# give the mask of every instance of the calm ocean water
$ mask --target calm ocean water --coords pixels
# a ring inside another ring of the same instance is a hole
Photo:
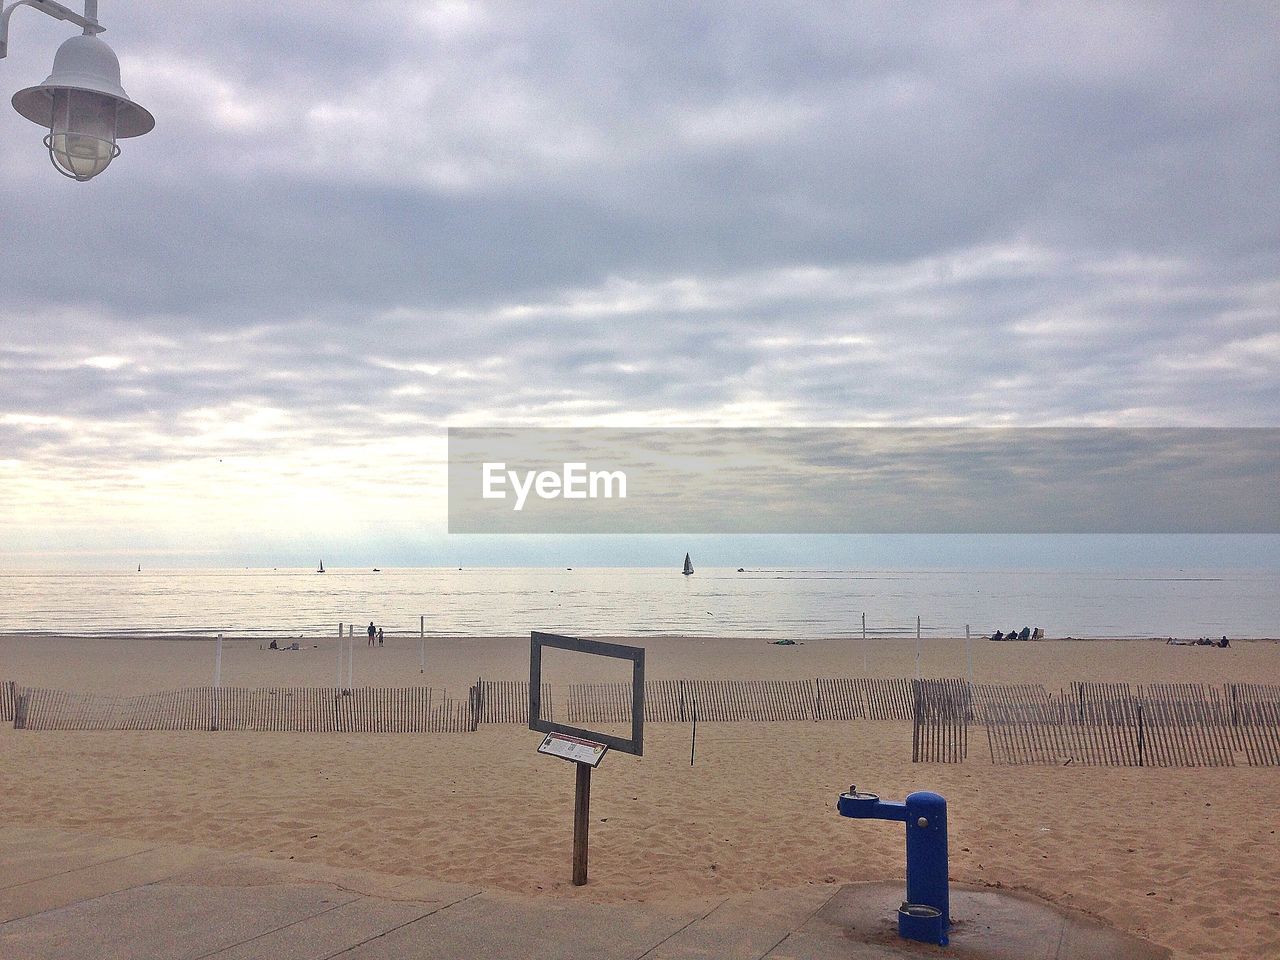
[[[860,637],[864,612],[869,636],[914,635],[917,614],[926,636],[962,636],[968,623],[976,634],[1040,625],[1052,636],[1100,637],[1228,635],[1239,638],[1280,636],[1280,575],[1268,572],[1210,573],[987,572],[754,569],[746,572],[701,568],[688,578],[675,569],[477,569],[333,569],[322,575],[310,570],[153,570],[118,572],[0,572],[0,633],[35,632],[101,636],[124,634],[324,635],[335,632],[339,621],[366,624],[372,619],[392,633],[417,633],[422,615],[430,635],[520,635],[537,628],[583,635],[669,634],[781,638]]]

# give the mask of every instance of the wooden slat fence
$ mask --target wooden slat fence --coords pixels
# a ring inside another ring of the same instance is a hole
[[[632,687],[630,683],[611,682],[607,683],[568,683],[567,717],[570,724],[624,724],[630,722],[632,709]],[[646,689],[646,715],[648,697]]]
[[[1235,692],[1235,697],[1242,701],[1255,702],[1280,703],[1280,684],[1240,683],[1225,685]]]
[[[298,688],[206,688],[198,693],[197,711],[209,724],[202,729],[275,732],[328,732],[344,729],[338,715],[349,698],[336,695],[334,689]]]
[[[708,722],[755,721],[804,721],[813,719],[815,706],[812,684],[805,680],[656,680],[645,683],[645,721],[659,723],[692,721],[692,703],[697,700],[699,720]],[[631,685],[626,683],[577,683],[568,685],[568,723],[628,723],[631,718]]]
[[[645,723],[683,723],[692,721],[693,694],[688,687],[688,681],[682,680],[645,680]],[[629,720],[630,706],[628,702],[627,713]]]
[[[1069,689],[1050,694],[1039,684],[969,684],[959,679],[821,678],[814,680],[651,680],[646,683],[646,722],[690,722],[695,706],[702,721],[912,720],[914,760],[955,763],[967,756],[969,722],[984,723],[992,763],[1171,767],[1280,766],[1280,684],[1073,683]],[[36,730],[242,730],[246,731],[410,733],[475,731],[481,723],[527,724],[529,687],[525,681],[478,681],[459,699],[446,698],[425,687],[385,688],[187,688],[132,697],[23,687],[0,681],[0,719],[11,720],[16,728]],[[630,722],[631,688],[627,683],[567,684],[568,722],[589,725]],[[542,703],[550,710],[552,686],[544,683]]]
[[[14,727],[31,730],[213,730],[299,732],[465,732],[476,728],[474,696],[465,701],[437,698],[430,688],[356,688],[350,691],[337,691],[332,688],[223,688],[199,687],[130,697],[17,687],[15,699]]]
[[[1280,685],[1251,684],[1228,684],[1224,693],[1224,708],[1230,715],[1232,741],[1236,749],[1244,753],[1249,766],[1280,766]]]
[[[1100,703],[1112,703],[1132,701],[1139,693],[1134,684],[1119,682],[1073,681],[1070,688],[1072,701],[1077,705],[1078,711],[1082,715],[1088,705]]]
[[[1220,704],[1209,703],[1192,706],[1183,700],[1145,698],[1142,702],[1145,743],[1144,763],[1148,766],[1171,767],[1235,766],[1235,759],[1228,726]]]
[[[19,688],[15,691],[14,727],[24,729],[69,730],[108,730],[123,729],[133,698],[109,695],[99,695],[55,690]]]
[[[4,722],[13,721],[14,697],[15,682],[8,680],[0,681],[0,721]]]
[[[992,763],[1170,767],[1234,766],[1236,762],[1229,707],[1219,690],[1196,684],[1153,684],[1141,689],[1123,684],[1091,685],[1073,683],[1071,691],[1038,703],[1003,699],[994,692],[986,698],[983,709]],[[1260,759],[1266,757],[1266,750],[1257,752]]]
[[[1140,729],[1135,700],[1081,701],[1074,691],[1072,696],[1051,696],[1042,703],[989,698],[984,709],[991,760],[997,764],[1030,764],[1140,766]]]
[[[1221,693],[1211,685],[1202,683],[1156,683],[1140,686],[1139,695],[1144,702],[1163,704],[1170,712],[1183,721],[1216,721],[1220,719],[1222,702]]]
[[[815,718],[819,720],[839,720],[843,721],[867,718],[867,711],[863,688],[857,680],[845,678],[817,678],[815,682],[816,694]]]
[[[492,681],[480,679],[476,683],[479,699],[479,723],[529,724],[529,681]],[[542,687],[541,708],[543,719],[554,720],[554,714],[551,685],[543,683]]]
[[[813,719],[815,706],[812,684],[806,680],[686,680],[686,696],[697,699],[699,722],[768,721],[804,721]]]
[[[1280,702],[1257,701],[1241,705],[1238,721],[1234,730],[1249,766],[1280,766]]]
[[[470,688],[467,701],[436,698],[431,689],[424,687],[402,688],[356,688],[336,699],[339,704],[338,717],[342,732],[375,733],[418,733],[435,732],[456,733],[473,731],[476,727],[477,694],[474,687]]]
[[[910,679],[900,678],[819,678],[816,682],[816,718],[824,720],[841,720],[858,719],[911,721],[913,714],[914,697]]]
[[[1128,684],[1101,685],[1092,697],[1087,690],[1082,697],[1078,688],[1075,704],[1064,703],[1061,710],[1066,731],[1075,735],[1071,745],[1074,762],[1090,765],[1121,766],[1144,766],[1147,749],[1142,704],[1139,699],[1123,693]]]
[[[1033,713],[1049,703],[1049,694],[1042,684],[1020,683],[1011,684],[973,684],[973,719],[980,722],[985,720],[990,705],[997,704],[1005,708],[1005,713],[1012,711],[1024,711]]]
[[[873,720],[912,720],[913,694],[911,680],[903,678],[873,678],[854,681],[862,690],[866,706],[866,718]]]
[[[1019,702],[1008,702],[994,694],[985,700],[982,710],[992,764],[1017,765],[1035,763],[1059,763],[1062,751],[1057,743],[1045,745],[1039,735],[1042,728],[1040,722],[1051,719],[1045,715],[1047,705]],[[1051,729],[1056,729],[1061,721],[1060,711],[1054,709]]]
[[[949,679],[923,679],[913,681],[913,723],[912,762],[936,762],[953,763],[962,762],[967,756],[968,734],[968,721],[972,711],[972,692],[966,680]]]
[[[576,724],[626,724],[631,722],[632,698],[632,685],[624,682],[610,683],[574,683],[567,685],[567,710],[568,722]],[[689,680],[646,680],[645,685],[645,723],[674,723],[689,722],[692,718],[693,695]]]

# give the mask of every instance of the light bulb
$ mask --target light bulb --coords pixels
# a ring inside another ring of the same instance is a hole
[[[53,94],[52,125],[45,141],[54,165],[65,175],[80,181],[86,181],[102,172],[120,152],[116,144],[117,102],[114,98],[90,91],[73,89],[54,89]]]

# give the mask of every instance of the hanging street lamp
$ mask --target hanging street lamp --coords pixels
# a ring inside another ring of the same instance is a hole
[[[11,100],[18,114],[49,130],[43,141],[57,172],[78,181],[88,181],[103,171],[120,152],[118,139],[140,136],[152,130],[155,122],[151,113],[130,99],[120,84],[120,64],[113,50],[97,36],[105,29],[97,21],[97,0],[85,0],[83,16],[52,0],[16,0],[0,13],[0,58],[7,56],[9,21],[17,7],[27,6],[82,28],[84,34],[67,39],[56,52],[52,72],[43,83],[18,91]]]

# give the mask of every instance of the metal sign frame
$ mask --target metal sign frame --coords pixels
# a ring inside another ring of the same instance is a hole
[[[546,734],[557,733],[602,743],[612,749],[637,756],[643,756],[645,649],[640,647],[531,631],[531,646],[529,686],[529,729]],[[626,738],[544,719],[541,715],[542,669],[541,659],[543,647],[632,661],[632,723],[631,738]]]

